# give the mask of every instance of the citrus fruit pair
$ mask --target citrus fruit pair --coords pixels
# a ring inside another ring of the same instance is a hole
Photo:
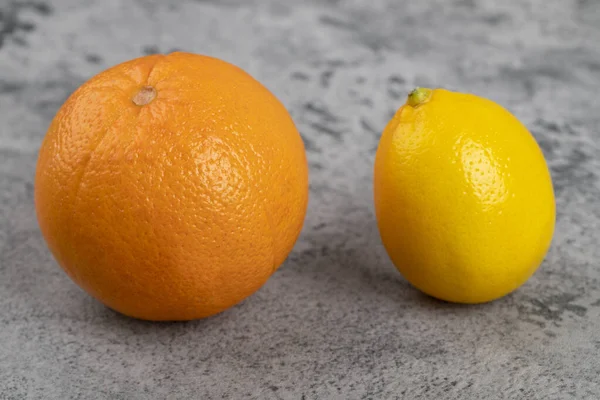
[[[132,317],[151,320],[188,320],[211,316],[230,307],[257,291],[286,259],[302,229],[308,201],[308,171],[303,142],[288,112],[272,93],[240,68],[214,58],[178,51],[172,54],[141,57],[112,67],[87,81],[68,98],[53,120],[41,146],[35,178],[35,204],[41,231],[58,263],[79,286],[107,306]],[[515,118],[498,105],[478,97],[439,90],[420,89],[412,93],[385,130],[377,152],[375,167],[375,207],[382,239],[395,265],[413,285],[434,297],[456,302],[480,302],[495,299],[517,288],[537,269],[549,246],[554,226],[554,202],[549,172],[535,140]]]

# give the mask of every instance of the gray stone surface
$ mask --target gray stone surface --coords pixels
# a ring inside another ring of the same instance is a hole
[[[593,0],[480,1],[476,0],[429,1],[359,0],[248,1],[0,0],[0,399],[596,399],[600,398],[600,205],[599,163],[600,111],[600,1]],[[93,300],[70,281],[53,260],[38,230],[32,196],[36,153],[50,120],[67,96],[83,81],[110,66],[139,55],[176,49],[209,54],[240,65],[270,88],[290,110],[305,140],[311,169],[311,196],[304,231],[288,261],[259,292],[240,305],[208,320],[185,323],[149,323],[122,317]],[[557,198],[557,227],[553,245],[540,271],[517,292],[493,303],[479,306],[458,306],[435,301],[412,289],[392,266],[380,242],[372,209],[372,164],[379,135],[394,110],[402,104],[407,91],[416,86],[438,86],[476,93],[504,104],[525,123],[540,142],[551,167]]]

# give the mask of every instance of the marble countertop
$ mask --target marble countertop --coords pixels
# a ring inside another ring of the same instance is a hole
[[[266,0],[126,1],[106,0],[0,0],[0,399],[552,399],[600,399],[600,150],[600,2],[592,0],[479,1],[313,0],[296,1]],[[37,151],[51,118],[69,94],[91,76],[112,65],[144,54],[169,52],[177,49],[212,55],[241,66],[271,89],[291,112],[305,140],[310,168],[310,202],[303,233],[285,264],[261,290],[240,305],[210,319],[184,323],[149,323],[124,317],[97,303],[71,282],[53,260],[41,236],[34,213],[33,180]],[[441,87],[479,94],[503,104],[527,125],[542,147],[551,168],[557,199],[557,228],[552,247],[540,270],[520,290],[498,301],[480,306],[460,306],[435,301],[412,289],[394,268],[380,243],[372,205],[372,164],[381,129],[416,85]]]

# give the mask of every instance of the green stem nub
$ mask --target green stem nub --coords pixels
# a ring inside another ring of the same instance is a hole
[[[431,98],[432,90],[428,88],[421,88],[419,87],[410,92],[407,102],[409,106],[416,107],[427,102]]]

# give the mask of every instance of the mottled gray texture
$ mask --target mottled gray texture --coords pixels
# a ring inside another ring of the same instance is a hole
[[[227,1],[0,0],[0,399],[243,399],[600,399],[600,206],[599,163],[600,111],[600,2],[593,0],[480,1],[476,0],[400,1],[395,0]],[[109,66],[140,55],[177,49],[209,54],[237,64],[266,84],[289,108],[305,140],[311,169],[311,199],[303,233],[287,262],[260,291],[239,306],[208,320],[186,323],[147,323],[120,316],[94,301],[71,282],[53,260],[38,230],[32,196],[36,155],[49,121],[67,96],[86,79]],[[380,243],[372,207],[372,163],[380,132],[409,89],[417,85],[440,86],[484,95],[508,107],[528,126],[539,141],[551,166],[557,197],[557,227],[553,245],[540,271],[519,291],[491,305],[461,306],[437,302],[413,290],[393,267]]]

